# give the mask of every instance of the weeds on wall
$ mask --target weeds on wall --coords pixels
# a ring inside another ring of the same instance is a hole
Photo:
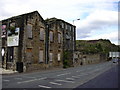
[[[63,66],[63,68],[67,68],[70,67],[69,61],[70,53],[69,51],[65,51],[63,55],[64,55]]]

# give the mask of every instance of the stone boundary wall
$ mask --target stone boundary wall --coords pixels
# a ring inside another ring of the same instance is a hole
[[[74,62],[74,66],[85,65],[98,63],[102,62],[107,61],[107,55],[105,54],[81,54],[79,53],[77,58],[75,58]]]

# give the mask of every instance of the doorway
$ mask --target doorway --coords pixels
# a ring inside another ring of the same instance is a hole
[[[14,47],[8,47],[7,50],[7,62],[13,62],[14,56]]]

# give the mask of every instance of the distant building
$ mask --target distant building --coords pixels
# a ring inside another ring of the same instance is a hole
[[[38,69],[43,69],[53,67],[63,67],[64,53],[66,51],[70,52],[70,54],[69,61],[71,66],[74,59],[73,58],[73,54],[75,47],[75,26],[72,25],[60,19],[50,19],[45,21],[37,11],[35,11],[33,12],[24,14],[6,19],[7,20],[2,20],[2,45],[3,59],[2,57],[3,64],[3,68],[15,70],[18,70],[18,72],[20,68],[22,73],[22,70],[27,71]]]
[[[114,58],[120,58],[120,52],[109,52],[109,57]]]

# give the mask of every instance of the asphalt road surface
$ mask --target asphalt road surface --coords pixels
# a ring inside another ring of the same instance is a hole
[[[117,70],[117,64],[113,64],[112,62],[103,62],[103,63],[87,65],[83,66],[68,68],[69,69],[56,70],[40,72],[29,73],[16,75],[3,75],[2,78],[2,86],[3,90],[6,88],[21,88],[26,90],[28,88],[72,88],[70,89],[85,87],[86,89],[86,85],[84,84],[93,79],[93,81],[94,81],[94,78],[100,75],[102,75],[103,76],[98,78],[98,79],[102,79],[104,78],[104,81],[108,81],[106,80],[113,77],[105,77],[101,74],[108,74],[113,72],[114,74]],[[114,81],[113,79],[118,80],[118,77],[116,75],[112,74],[115,78],[111,79]],[[111,87],[112,82],[109,86],[108,84],[108,88]],[[98,84],[101,89],[103,87],[99,85],[101,84]],[[94,84],[98,83],[97,82],[93,82],[93,85]],[[113,86],[117,88],[117,85],[115,85]],[[87,87],[91,86],[92,85],[88,85]],[[117,83],[117,82],[118,81],[114,82]],[[84,86],[81,86],[82,85]]]
[[[116,65],[109,70],[103,73],[91,80],[86,83],[85,82],[82,86],[81,84],[79,87],[76,88],[120,88],[120,82],[117,80],[119,80],[118,76],[120,76],[120,65]]]

